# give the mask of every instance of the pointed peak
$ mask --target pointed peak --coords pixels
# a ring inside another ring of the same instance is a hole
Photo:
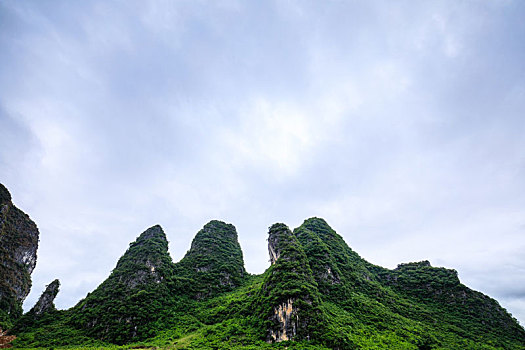
[[[149,240],[159,240],[163,242],[167,242],[167,239],[165,234],[161,226],[157,224],[149,228],[145,231],[138,237],[136,241],[137,243],[142,242]]]
[[[0,183],[0,204],[7,202],[10,202],[12,199],[10,194],[8,190],[4,185]]]
[[[56,280],[53,280],[50,284],[46,286],[46,290],[50,288],[53,289],[58,289],[60,287],[60,283],[59,279],[54,279]]]

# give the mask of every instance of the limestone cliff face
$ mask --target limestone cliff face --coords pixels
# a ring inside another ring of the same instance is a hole
[[[37,302],[30,311],[30,313],[37,317],[38,317],[50,311],[56,310],[54,303],[54,300],[59,291],[60,283],[58,279],[56,279],[48,285],[47,285],[45,290],[42,294]]]
[[[23,212],[12,203],[11,196],[6,187],[0,184],[0,326],[7,326],[14,320],[21,316],[22,312],[21,305],[30,291],[31,285],[31,280],[30,276],[34,269],[36,264],[39,232],[35,223]]]
[[[315,338],[316,331],[320,331],[323,326],[323,314],[320,308],[320,296],[306,256],[299,242],[286,225],[277,223],[270,228],[268,240],[268,248],[272,265],[269,270],[261,290],[261,299],[265,303],[263,314],[268,323],[267,336],[267,342],[278,342],[290,340],[307,340]]]
[[[271,232],[268,238],[268,249],[269,253],[270,261],[272,265],[276,263],[276,262],[280,256],[281,251],[280,246],[280,235],[275,233],[276,232]]]
[[[290,298],[285,301],[274,307],[274,315],[273,319],[278,323],[278,326],[274,328],[269,330],[269,339],[273,342],[279,342],[284,341],[291,340],[295,339],[297,332],[297,328],[299,324],[299,315],[298,317],[299,308],[294,306],[295,298]]]

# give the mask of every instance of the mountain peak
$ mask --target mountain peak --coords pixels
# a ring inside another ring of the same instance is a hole
[[[157,240],[163,242],[167,242],[167,239],[165,234],[161,226],[157,224],[149,228],[145,231],[137,238],[136,243],[143,242],[147,240]]]
[[[307,218],[299,228],[309,230],[316,233],[322,241],[332,240],[335,239],[339,240],[340,237],[333,229],[323,218],[315,217]]]
[[[162,305],[158,303],[150,303],[151,299],[166,300],[170,294],[167,282],[173,274],[173,263],[168,252],[168,243],[165,233],[158,224],[147,229],[133,242],[119,260],[115,268],[107,279],[83,300],[75,306],[73,312],[75,316],[76,327],[84,328],[88,334],[97,338],[117,343],[121,343],[146,337],[151,331],[148,325],[162,310]]]
[[[6,202],[10,202],[11,200],[11,196],[8,190],[4,185],[0,183],[0,204],[2,204]]]
[[[214,249],[219,245],[226,242],[237,242],[238,236],[234,225],[217,220],[211,220],[197,233],[192,242],[188,255],[204,253]]]
[[[197,299],[202,299],[210,296],[216,293],[232,289],[240,285],[241,281],[247,274],[244,267],[243,256],[235,226],[218,220],[212,220],[205,225],[195,236],[191,244],[191,248],[180,262],[176,264],[176,268],[179,279],[179,292],[185,294],[190,293]],[[186,282],[190,279],[194,281],[189,284]]]

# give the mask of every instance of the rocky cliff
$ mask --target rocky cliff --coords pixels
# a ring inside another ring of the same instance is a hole
[[[304,251],[300,243],[285,224],[278,223],[270,226],[268,240],[268,248],[272,265],[268,272],[260,293],[260,300],[263,306],[262,316],[266,321],[267,334],[266,339],[270,342],[278,342],[290,340],[313,339],[323,332],[323,312],[320,306],[320,298],[316,283]]]
[[[20,317],[22,313],[22,304],[24,300],[29,293],[31,288],[31,276],[36,264],[39,233],[36,225],[29,217],[29,216],[16,207],[12,202],[10,193],[4,185],[0,184],[0,327],[7,328],[11,326],[13,321]]]

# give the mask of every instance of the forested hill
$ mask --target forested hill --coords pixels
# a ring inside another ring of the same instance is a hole
[[[37,312],[31,311],[19,319],[10,332],[18,337],[12,344],[16,347],[90,347],[97,348],[129,345],[135,348],[153,347],[179,349],[263,349],[268,348],[315,349],[525,349],[525,331],[514,318],[493,299],[461,284],[455,270],[431,266],[428,261],[403,264],[392,270],[374,265],[360,257],[322,218],[309,218],[299,227],[292,230],[282,223],[273,224],[268,231],[268,247],[271,265],[261,276],[246,273],[236,230],[233,225],[214,220],[205,225],[196,235],[189,250],[181,261],[174,263],[169,255],[167,236],[158,224],[146,230],[131,244],[106,280],[70,310],[57,310],[51,302],[58,290],[58,280],[45,292]]]

